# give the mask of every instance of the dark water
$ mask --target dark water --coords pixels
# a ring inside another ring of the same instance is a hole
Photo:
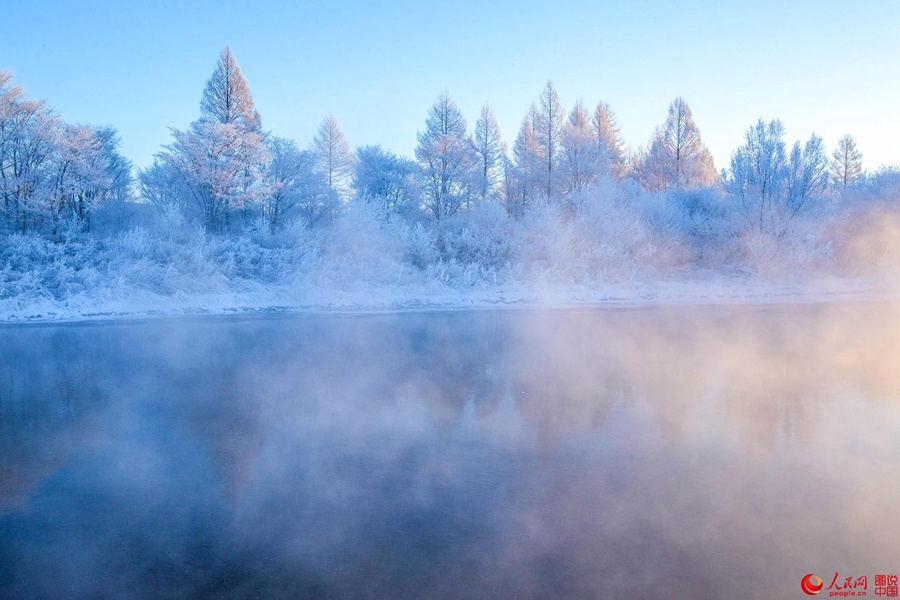
[[[802,575],[869,577],[868,596],[873,596],[874,574],[900,572],[900,312],[895,305],[862,304],[841,306],[430,313],[370,316],[307,316],[0,327],[0,598],[800,598]]]

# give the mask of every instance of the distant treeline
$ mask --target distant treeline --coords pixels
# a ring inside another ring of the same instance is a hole
[[[264,222],[273,233],[297,219],[310,228],[329,222],[350,203],[362,202],[414,221],[441,221],[485,203],[501,205],[511,216],[522,217],[535,202],[551,202],[569,211],[581,193],[600,184],[635,185],[648,192],[681,193],[712,188],[743,217],[743,228],[784,236],[794,219],[812,206],[871,182],[872,177],[896,179],[895,169],[866,175],[853,136],[845,135],[831,153],[818,135],[788,147],[780,121],[753,124],[725,170],[717,171],[685,99],[676,97],[645,149],[625,149],[611,108],[601,101],[591,109],[580,101],[566,112],[551,81],[528,111],[510,152],[489,106],[485,104],[472,131],[451,96],[444,91],[428,111],[424,128],[418,135],[414,161],[373,145],[351,150],[335,116],[326,117],[308,149],[264,130],[247,83],[229,47],[224,49],[202,94],[199,118],[184,131],[173,129],[173,141],[159,151],[153,164],[133,176],[132,164],[119,153],[119,137],[113,128],[65,124],[45,103],[29,99],[0,71],[0,188],[3,231],[59,236],[60,227],[90,231],[93,213],[103,206],[123,228],[129,226],[134,202],[177,210],[212,233],[237,232]]]

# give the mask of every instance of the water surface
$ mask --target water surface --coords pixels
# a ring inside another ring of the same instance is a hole
[[[304,315],[0,327],[0,598],[799,598],[803,574],[868,576],[870,597],[874,573],[899,572],[900,460],[900,310],[894,304],[412,313],[392,315]]]

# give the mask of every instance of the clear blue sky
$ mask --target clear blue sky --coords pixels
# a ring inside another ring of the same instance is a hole
[[[830,149],[845,131],[856,135],[867,168],[900,162],[900,2],[893,0],[846,2],[823,0],[732,2],[713,0],[602,2],[469,1],[397,2],[362,0],[323,2],[103,2],[6,0],[0,41],[0,69],[11,69],[30,96],[45,99],[70,121],[116,126],[124,137],[124,151],[139,167],[148,164],[161,144],[169,142],[169,127],[183,128],[197,116],[200,94],[221,49],[230,43],[250,85],[266,128],[307,146],[324,115],[334,112],[353,146],[376,143],[410,156],[428,107],[442,88],[450,89],[472,126],[484,101],[492,104],[510,147],[526,110],[551,78],[567,107],[580,97],[592,106],[600,98],[612,105],[628,145],[645,144],[673,97],[685,95],[718,167],[724,167],[748,127],[759,118],[782,118],[791,140],[819,132]]]

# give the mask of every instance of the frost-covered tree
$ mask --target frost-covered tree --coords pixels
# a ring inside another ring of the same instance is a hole
[[[616,123],[615,116],[609,105],[601,101],[595,108],[592,120],[595,136],[600,152],[606,156],[610,169],[608,174],[618,177],[624,176],[624,160],[623,144],[619,128]]]
[[[116,150],[116,135],[114,130],[100,130],[65,123],[43,103],[27,99],[20,88],[12,85],[10,75],[0,71],[0,195],[4,220],[15,231],[43,230],[55,236],[63,219],[75,219],[82,228],[89,229],[91,213],[100,203],[109,200],[115,190],[116,168],[125,168],[119,183],[127,187],[131,166],[114,165],[113,161],[121,159]]]
[[[110,187],[106,192],[108,201],[122,204],[132,200],[134,183],[132,175],[133,163],[120,153],[121,137],[114,127],[106,126],[94,129],[94,134],[100,140],[104,162],[104,168],[110,183]]]
[[[201,120],[193,123],[187,131],[173,130],[174,143],[164,146],[164,151],[157,154],[157,158],[174,168],[180,175],[191,200],[191,206],[209,232],[222,233],[230,229],[232,213],[249,209],[265,196],[267,189],[263,182],[268,153],[261,134],[247,129],[242,125],[216,123]]]
[[[552,82],[548,80],[539,100],[539,108],[533,121],[535,138],[543,158],[543,174],[546,197],[554,197],[559,183],[557,168],[563,124],[566,117],[564,108]]]
[[[220,55],[213,73],[204,89],[201,102],[201,119],[226,124],[240,124],[250,129],[258,131],[261,127],[260,115],[256,110],[247,81],[243,76],[230,47],[226,46]]]
[[[789,155],[784,140],[785,131],[782,123],[777,120],[766,122],[760,120],[746,132],[744,144],[736,150],[732,157],[730,170],[726,175],[726,189],[738,203],[744,213],[751,228],[759,231],[783,235],[794,218],[824,192],[827,184],[828,162],[821,137],[813,135],[805,144],[795,143]]]
[[[215,70],[204,90],[201,105],[201,118],[190,125],[186,131],[173,130],[174,141],[156,156],[180,175],[188,201],[187,206],[202,222],[208,231],[222,233],[232,226],[232,215],[237,210],[246,218],[268,192],[265,169],[270,155],[260,128],[259,116],[254,107],[250,91],[230,50],[227,46],[220,57]]]
[[[809,202],[821,196],[828,186],[829,160],[825,150],[823,139],[814,133],[805,144],[795,143],[792,149],[789,160],[788,183],[788,199],[789,214],[791,218],[804,209]]]
[[[642,168],[642,181],[647,189],[656,190],[669,188],[684,189],[715,185],[718,179],[711,154],[702,142],[699,130],[694,122],[691,110],[684,98],[678,97],[670,104],[666,121],[654,134]]]
[[[479,199],[487,200],[495,196],[503,178],[503,166],[506,153],[506,147],[502,139],[500,129],[493,112],[489,105],[485,104],[476,123],[472,142],[474,147],[477,160]]]
[[[543,175],[545,162],[544,151],[538,142],[534,123],[538,117],[538,108],[533,103],[523,121],[513,147],[515,166],[512,172],[513,187],[508,186],[507,201],[511,207],[518,205],[522,208],[533,202],[540,195],[546,192],[544,185],[545,181]]]
[[[329,189],[338,197],[344,197],[348,191],[353,168],[353,154],[335,115],[328,115],[321,124],[313,141],[311,149],[316,161],[316,166],[324,176]]]
[[[760,119],[745,135],[745,143],[733,153],[725,188],[737,199],[751,226],[760,230],[770,229],[774,227],[773,214],[775,206],[784,193],[787,179],[787,157],[784,136],[784,127],[780,120],[774,120],[767,123]]]
[[[862,154],[858,149],[855,140],[852,135],[845,134],[840,140],[832,155],[831,171],[836,185],[842,188],[846,188],[859,181],[862,175]]]
[[[324,174],[317,166],[317,158],[313,152],[308,150],[300,150],[293,140],[271,135],[264,139],[268,157],[263,170],[263,179],[258,198],[262,215],[271,231],[276,232],[292,219],[298,218],[309,227],[313,227],[330,217],[338,207],[339,202],[329,187]]]
[[[269,160],[266,171],[268,191],[264,198],[262,210],[271,232],[277,231],[300,203],[304,178],[309,176],[310,166],[294,141],[276,136],[269,136],[265,142],[269,152]]]
[[[500,196],[508,211],[512,213],[516,212],[518,207],[522,206],[522,199],[519,190],[518,172],[515,164],[509,156],[504,156],[502,166],[502,178],[500,184]]]
[[[0,190],[2,194],[4,217],[11,229],[24,232],[30,227],[31,205],[44,191],[43,167],[50,161],[57,124],[53,115],[43,103],[27,99],[20,87],[12,85],[12,75],[0,70]]]
[[[387,151],[378,146],[364,146],[357,149],[353,185],[358,201],[377,203],[388,212],[405,213],[414,207],[419,197],[415,179],[416,163]]]
[[[417,135],[418,142],[415,155],[421,167],[423,205],[436,221],[452,215],[471,200],[473,179],[472,174],[474,161],[473,152],[466,136],[466,122],[455,102],[445,89],[429,110],[425,130]]]
[[[315,155],[310,151],[301,151],[298,157],[298,170],[300,175],[295,181],[292,190],[296,203],[296,210],[303,221],[310,229],[331,220],[340,207],[340,200],[329,186],[324,173],[317,167]]]
[[[114,128],[107,126],[93,128],[93,132],[100,143],[104,174],[109,187],[101,189],[94,207],[104,209],[104,223],[109,227],[120,230],[126,226],[129,215],[133,213],[134,188],[133,167],[131,161],[124,157],[120,151],[121,137]],[[91,227],[90,214],[84,221],[87,228]]]
[[[103,142],[90,127],[84,126],[63,124],[58,133],[52,165],[52,184],[42,202],[42,209],[52,225],[51,233],[55,235],[61,221],[67,212],[89,227],[90,214],[112,189],[112,184]]]
[[[191,209],[191,193],[180,173],[167,161],[161,159],[157,156],[151,165],[139,171],[137,178],[137,184],[139,196],[163,213],[173,209],[185,212]]]
[[[3,212],[8,225],[13,230],[23,232],[39,226],[42,220],[41,205],[49,193],[52,165],[60,121],[43,103],[26,98],[20,87],[11,85],[11,75],[0,70],[0,191],[3,201]]]
[[[566,122],[563,126],[560,144],[561,150],[560,171],[563,181],[562,185],[563,191],[568,193],[582,190],[595,181],[598,176],[609,172],[609,165],[606,149],[602,147],[596,138],[587,110],[580,100],[573,107]]]

